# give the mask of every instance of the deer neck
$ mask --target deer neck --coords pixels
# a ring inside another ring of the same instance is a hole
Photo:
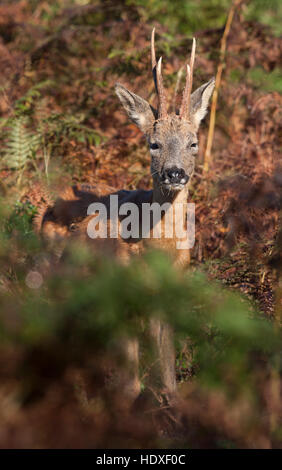
[[[187,203],[188,193],[188,188],[187,184],[181,191],[171,191],[163,189],[160,188],[160,186],[154,183],[153,190],[152,202],[155,202],[161,205],[165,203],[169,203],[173,209],[178,204],[185,204]]]
[[[175,244],[176,240],[177,226],[183,226],[186,216],[188,192],[188,187],[186,186],[180,191],[169,191],[154,185],[153,189],[152,202],[157,203],[161,206],[168,202],[168,209],[165,209],[165,214],[168,219],[168,223],[171,228],[171,232],[173,235],[170,240],[164,240],[163,233],[163,219],[159,221],[161,233],[162,232],[161,243],[167,245]]]

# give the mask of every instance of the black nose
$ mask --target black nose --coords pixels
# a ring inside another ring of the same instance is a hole
[[[189,178],[188,176],[182,168],[178,168],[175,166],[170,168],[166,169],[162,172],[162,181],[167,184],[185,184],[188,182]]]

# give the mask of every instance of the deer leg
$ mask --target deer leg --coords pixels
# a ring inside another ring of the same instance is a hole
[[[139,342],[137,338],[130,338],[126,336],[118,340],[118,343],[114,349],[115,363],[114,368],[106,385],[111,397],[111,402],[115,401],[115,406],[124,410],[129,409],[139,395],[140,394],[141,386],[139,378]]]
[[[137,338],[128,338],[123,341],[122,347],[124,355],[125,361],[125,366],[121,374],[121,385],[123,388],[122,392],[127,400],[131,403],[135,400],[140,393],[141,386],[139,378],[139,342]]]
[[[151,318],[149,326],[149,333],[153,358],[153,363],[149,380],[149,386],[151,385],[152,389],[157,392],[163,392],[169,395],[175,393],[176,389],[175,362],[175,353],[173,341],[173,332],[171,326],[163,321],[159,318]]]

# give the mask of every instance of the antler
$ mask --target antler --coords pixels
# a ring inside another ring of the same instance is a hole
[[[190,105],[192,88],[194,63],[195,59],[196,41],[194,37],[193,39],[192,48],[190,62],[190,67],[187,63],[187,67],[186,82],[185,87],[183,93],[182,101],[180,109],[180,117],[185,119],[189,119],[190,115]]]
[[[158,111],[158,119],[167,118],[167,109],[166,98],[161,71],[162,57],[156,63],[155,44],[155,27],[152,32],[151,39],[151,50],[152,66],[152,70],[156,91],[159,100]]]

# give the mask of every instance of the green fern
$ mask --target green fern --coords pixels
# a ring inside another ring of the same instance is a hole
[[[101,142],[106,140],[105,136],[85,125],[83,123],[85,119],[85,115],[81,113],[74,116],[73,115],[53,114],[48,118],[43,120],[42,124],[46,126],[47,131],[46,133],[50,138],[54,135],[57,139],[61,139],[62,137],[73,138],[79,142],[86,143],[86,142],[91,145],[99,146]]]
[[[22,116],[13,119],[10,124],[10,131],[8,132],[6,146],[4,153],[4,160],[9,168],[19,169],[23,169],[27,164],[33,157],[39,145],[40,141],[40,135],[34,134],[27,127],[28,123],[28,119]]]
[[[33,109],[38,101],[42,96],[42,91],[51,87],[54,86],[55,82],[49,79],[38,83],[33,86],[21,97],[15,102],[14,106],[14,110],[17,116],[24,114],[32,114]]]

